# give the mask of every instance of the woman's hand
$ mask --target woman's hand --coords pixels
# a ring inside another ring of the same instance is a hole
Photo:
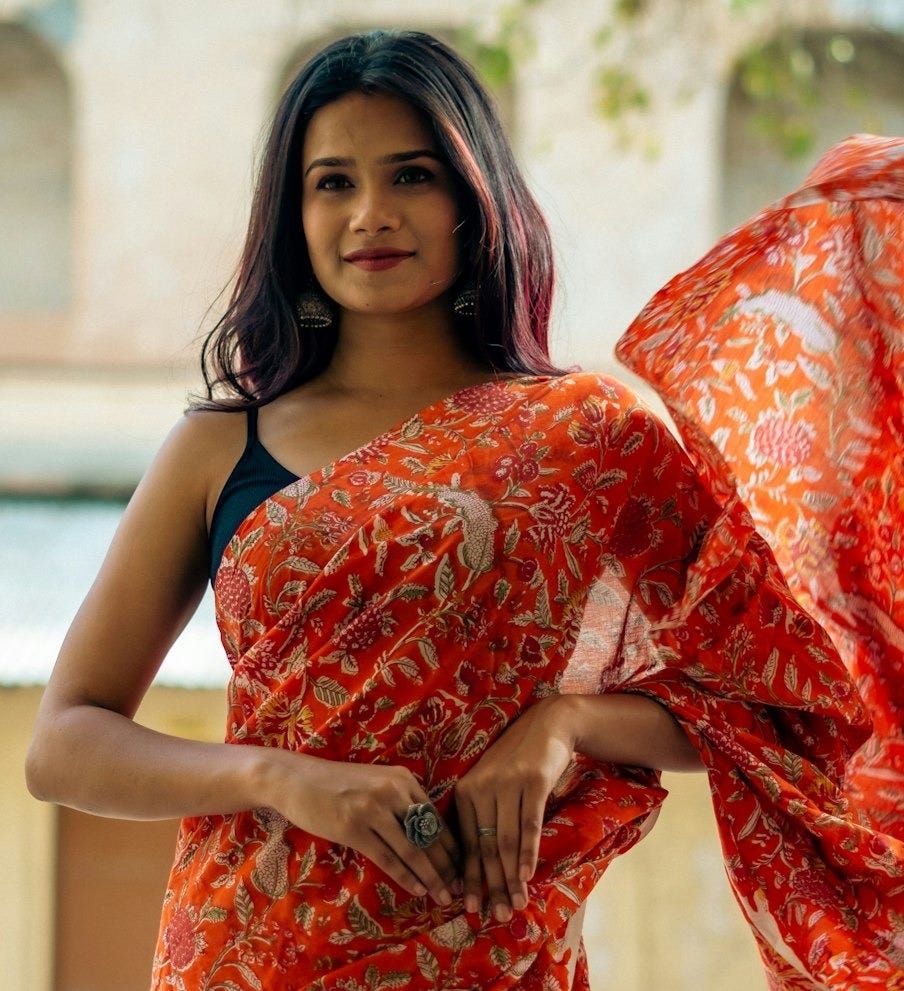
[[[527,905],[527,883],[535,872],[546,801],[575,752],[600,761],[672,771],[703,771],[698,752],[678,723],[662,705],[640,694],[614,693],[600,695],[564,695],[547,698],[532,706],[507,728],[456,786],[455,793],[465,857],[463,876],[465,909],[474,912],[480,907],[482,880],[486,880],[491,906],[500,923],[510,920],[512,908],[521,909]]]
[[[465,858],[463,877],[465,911],[478,911],[481,902],[482,880],[486,880],[491,905],[498,922],[508,922],[514,909],[523,909],[527,904],[527,884],[536,869],[545,804],[552,790],[571,760],[575,747],[574,721],[568,717],[568,696],[556,696],[539,702],[523,713],[487,750],[456,786],[455,794]]]
[[[445,827],[428,847],[421,849],[407,838],[404,821],[410,806],[430,801],[411,771],[398,766],[362,765],[308,758],[301,764],[297,755],[284,751],[274,751],[279,769],[268,790],[274,792],[268,803],[296,825],[312,834],[357,850],[380,868],[394,881],[415,896],[430,895],[439,905],[446,906],[452,902],[451,890],[457,879],[458,847],[450,830]]]

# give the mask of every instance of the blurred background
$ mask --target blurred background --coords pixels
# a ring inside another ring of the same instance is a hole
[[[440,5],[433,0],[131,0],[0,0],[0,725],[0,808],[4,813],[0,842],[0,981],[14,991],[136,991],[146,988],[159,908],[173,847],[175,824],[109,822],[34,802],[24,790],[22,760],[36,706],[64,632],[99,565],[124,503],[161,440],[199,386],[198,339],[214,318],[240,249],[261,135],[283,85],[307,56],[335,36],[376,26],[425,28],[469,55],[496,94],[522,162],[554,229],[559,264],[555,358],[616,373],[612,345],[650,295],[734,225],[796,186],[824,150],[854,131],[904,134],[904,1],[880,0],[466,0]],[[744,991],[766,987],[752,943],[724,878],[705,779],[667,775],[671,796],[652,835],[606,874],[593,898],[585,932],[595,991]],[[227,668],[216,638],[210,603],[206,600],[165,664],[138,717],[158,729],[202,739],[221,739]]]

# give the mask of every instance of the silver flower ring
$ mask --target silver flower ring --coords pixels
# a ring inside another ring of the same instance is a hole
[[[414,845],[422,849],[429,847],[439,836],[445,827],[441,817],[432,803],[411,804],[407,810],[403,822],[407,839]]]

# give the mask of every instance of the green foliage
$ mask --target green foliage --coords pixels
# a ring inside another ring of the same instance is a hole
[[[535,43],[527,15],[531,8],[540,6],[547,0],[514,0],[501,14],[499,23],[492,37],[488,39],[474,24],[456,31],[456,46],[473,64],[489,87],[497,91],[512,83],[514,75],[514,68],[517,61],[532,57],[535,51]]]
[[[737,79],[744,97],[754,106],[753,124],[757,131],[780,147],[786,156],[793,158],[805,156],[812,149],[814,138],[812,113],[819,103],[818,76],[814,55],[801,40],[789,31],[773,41],[749,50],[742,58],[737,68]]]
[[[849,108],[865,106],[865,94],[851,79],[846,67],[858,61],[858,47],[853,37],[844,33],[824,34],[786,30],[766,43],[749,49],[742,57],[737,67],[736,81],[743,97],[750,104],[752,124],[761,135],[791,159],[803,157],[811,152],[817,139],[816,117],[823,105],[829,80],[834,79],[835,91],[841,90],[843,105]]]
[[[646,110],[650,107],[650,93],[647,87],[642,84],[634,73],[622,66],[615,64],[604,64],[598,69],[595,79],[595,104],[600,114],[609,121],[621,120],[629,111]]]
[[[596,53],[591,96],[598,114],[612,129],[622,145],[655,155],[657,142],[644,118],[658,107],[657,101],[684,99],[695,91],[697,83],[690,66],[688,83],[664,97],[654,91],[644,75],[657,44],[685,26],[694,15],[703,24],[713,16],[712,0],[613,0],[608,14],[600,14],[598,24],[589,24],[591,50]],[[752,125],[763,138],[791,159],[809,155],[816,139],[816,117],[823,103],[822,89],[827,73],[839,73],[859,58],[854,37],[841,31],[821,37],[808,30],[787,28],[767,42],[754,45],[744,53],[736,69],[736,83],[751,112]],[[472,27],[459,33],[457,41],[492,89],[500,90],[512,82],[517,64],[534,55],[535,45],[530,12],[554,0],[513,0],[504,10],[496,30],[489,38]],[[778,8],[775,0],[722,0],[730,16],[753,25],[770,7],[774,15]],[[851,83],[844,83],[845,101],[848,106],[864,101],[864,94]]]

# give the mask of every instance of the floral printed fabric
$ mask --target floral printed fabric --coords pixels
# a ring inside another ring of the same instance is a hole
[[[554,692],[636,691],[661,701],[681,720],[708,766],[731,881],[773,973],[804,987],[904,988],[904,955],[891,906],[901,907],[902,848],[848,817],[834,782],[869,730],[865,713],[831,641],[792,598],[767,547],[738,499],[715,500],[668,431],[621,386],[603,377],[581,374],[490,383],[462,391],[267,500],[244,521],[224,554],[215,584],[218,620],[232,670],[226,740],[310,753],[329,760],[403,764],[415,772],[442,813],[449,814],[454,783],[525,707]],[[154,971],[154,988],[187,991],[380,991],[391,988],[555,991],[566,987],[566,962],[557,951],[568,922],[613,858],[636,843],[645,820],[666,796],[653,772],[576,760],[550,800],[530,906],[507,925],[408,896],[362,856],[309,835],[270,809],[184,820],[166,896]],[[588,987],[580,966],[575,987]]]
[[[641,314],[620,345],[620,356],[659,388],[696,459],[717,485],[732,487],[731,473],[800,602],[827,627],[853,674],[874,720],[875,735],[849,766],[847,791],[882,830],[904,838],[904,447],[904,140],[860,135],[827,153],[801,189],[726,237],[706,258],[665,287]]]
[[[801,603],[827,628],[852,673],[874,721],[874,735],[849,764],[845,793],[882,830],[904,840],[904,448],[904,139],[857,135],[827,153],[800,189],[725,237],[705,258],[664,287],[647,305],[619,344],[618,356],[659,390],[710,488],[729,497],[737,486]],[[890,926],[902,927],[901,911],[886,909]]]

